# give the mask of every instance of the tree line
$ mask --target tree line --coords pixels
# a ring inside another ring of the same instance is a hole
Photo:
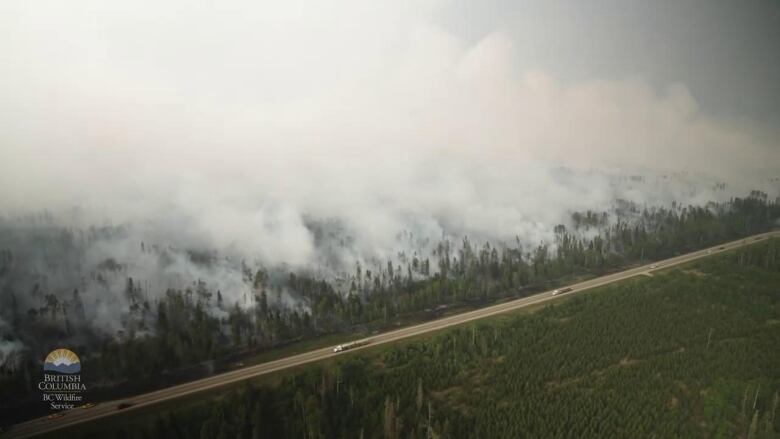
[[[331,365],[316,365],[285,376],[276,384],[248,384],[180,410],[172,408],[137,419],[119,420],[108,427],[78,430],[75,437],[113,437],[250,438],[273,437],[327,438],[372,438],[661,437],[717,437],[776,438],[780,430],[780,350],[780,306],[780,240],[775,239],[655,275],[601,288],[601,292],[574,296],[534,313],[479,322],[444,331],[430,338],[380,349],[374,353],[346,355]]]
[[[161,371],[174,371],[193,364],[272,348],[281,344],[325,334],[379,327],[410,316],[432,318],[441,307],[488,302],[507,297],[517,297],[585,275],[597,275],[629,265],[665,257],[770,229],[780,217],[780,203],[768,199],[765,193],[754,191],[747,197],[703,206],[680,206],[675,204],[668,208],[643,208],[623,200],[612,214],[587,211],[573,214],[570,226],[559,225],[554,228],[555,240],[526,249],[520,242],[478,245],[465,236],[457,245],[448,241],[440,242],[429,256],[415,254],[401,259],[405,264],[389,262],[383,267],[367,269],[358,265],[347,279],[348,289],[340,292],[332,281],[292,272],[273,278],[266,269],[244,270],[244,281],[251,286],[251,295],[241,303],[226,303],[220,290],[215,291],[202,280],[195,280],[189,288],[167,290],[158,300],[149,300],[141,280],[128,278],[125,290],[130,306],[122,318],[122,330],[113,337],[81,337],[85,340],[101,340],[97,345],[73,347],[80,352],[90,352],[83,360],[90,381],[115,384],[131,378],[159,377]],[[15,328],[32,327],[40,331],[41,340],[56,340],[88,331],[78,287],[67,301],[37,287],[30,293],[44,297],[43,306],[24,310],[12,305],[9,319]],[[30,374],[40,359],[28,351],[19,368],[0,370],[6,393],[18,396],[34,391],[34,379]],[[299,306],[285,306],[281,296],[293,291]],[[107,262],[109,269],[121,270]],[[3,252],[5,260],[14,257]]]

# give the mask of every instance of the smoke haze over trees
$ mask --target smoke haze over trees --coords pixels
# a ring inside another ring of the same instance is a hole
[[[327,333],[472,299],[492,300],[519,289],[552,283],[574,272],[591,273],[775,227],[780,189],[777,140],[762,130],[704,107],[684,82],[672,80],[659,85],[638,74],[566,79],[546,65],[531,66],[517,49],[529,44],[499,26],[474,39],[463,38],[441,22],[449,1],[365,2],[339,0],[327,7],[291,2],[220,1],[218,5],[139,1],[111,8],[98,0],[78,3],[9,1],[0,8],[0,51],[9,54],[8,68],[0,69],[0,345],[0,366],[17,382],[19,365],[38,360],[39,353],[58,343],[89,346],[102,379],[119,379],[128,372],[124,356],[155,348],[159,362],[140,365],[141,372],[175,367],[243,349],[265,348],[293,339]]]

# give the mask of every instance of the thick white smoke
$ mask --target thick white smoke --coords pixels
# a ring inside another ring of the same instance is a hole
[[[7,331],[10,338],[10,329],[8,324],[0,317],[0,369],[7,368],[12,369],[17,366],[16,361],[23,350],[24,346],[22,342],[16,339],[6,339],[5,334]]]
[[[525,245],[551,239],[552,225],[566,222],[572,210],[607,208],[617,197],[648,204],[702,202],[759,187],[777,193],[766,181],[777,171],[777,153],[750,132],[704,114],[683,83],[655,89],[640,77],[596,79],[573,83],[560,81],[544,69],[516,70],[512,40],[500,28],[470,45],[434,24],[440,2],[337,1],[326,3],[229,1],[209,3],[139,1],[122,4],[5,1],[0,16],[0,50],[10,56],[0,76],[0,213],[8,217],[49,208],[62,223],[83,228],[95,224],[130,224],[128,239],[89,249],[90,264],[112,256],[162,289],[176,276],[208,279],[238,300],[243,296],[240,273],[206,270],[173,262],[162,271],[150,255],[139,252],[139,240],[182,249],[216,249],[221,256],[267,265],[351,270],[358,261],[384,261],[415,247],[398,243],[397,234],[406,232],[423,241],[466,236],[502,242],[519,237]],[[311,224],[339,224],[348,238],[345,244],[319,245]],[[635,172],[649,176],[636,185],[618,176]],[[727,192],[710,190],[716,180],[729,182]],[[111,293],[121,298],[120,282]]]

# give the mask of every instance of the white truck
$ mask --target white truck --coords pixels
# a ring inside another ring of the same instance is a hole
[[[571,287],[567,287],[565,288],[557,289],[552,292],[553,297],[554,296],[558,296],[557,295],[572,291],[572,289]]]
[[[351,349],[368,344],[371,340],[364,340],[360,341],[356,341],[348,343],[337,345],[337,346],[333,348],[333,352],[336,353],[342,352]]]

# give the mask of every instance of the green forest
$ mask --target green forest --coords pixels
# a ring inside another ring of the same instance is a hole
[[[239,388],[201,398],[179,410],[168,407],[151,414],[124,416],[66,432],[70,437],[183,438],[428,438],[655,437],[780,438],[780,240],[773,239],[684,265],[568,297],[529,313],[516,313],[458,327],[425,338],[363,352],[346,354],[334,361],[284,375],[275,382],[248,383]]]

